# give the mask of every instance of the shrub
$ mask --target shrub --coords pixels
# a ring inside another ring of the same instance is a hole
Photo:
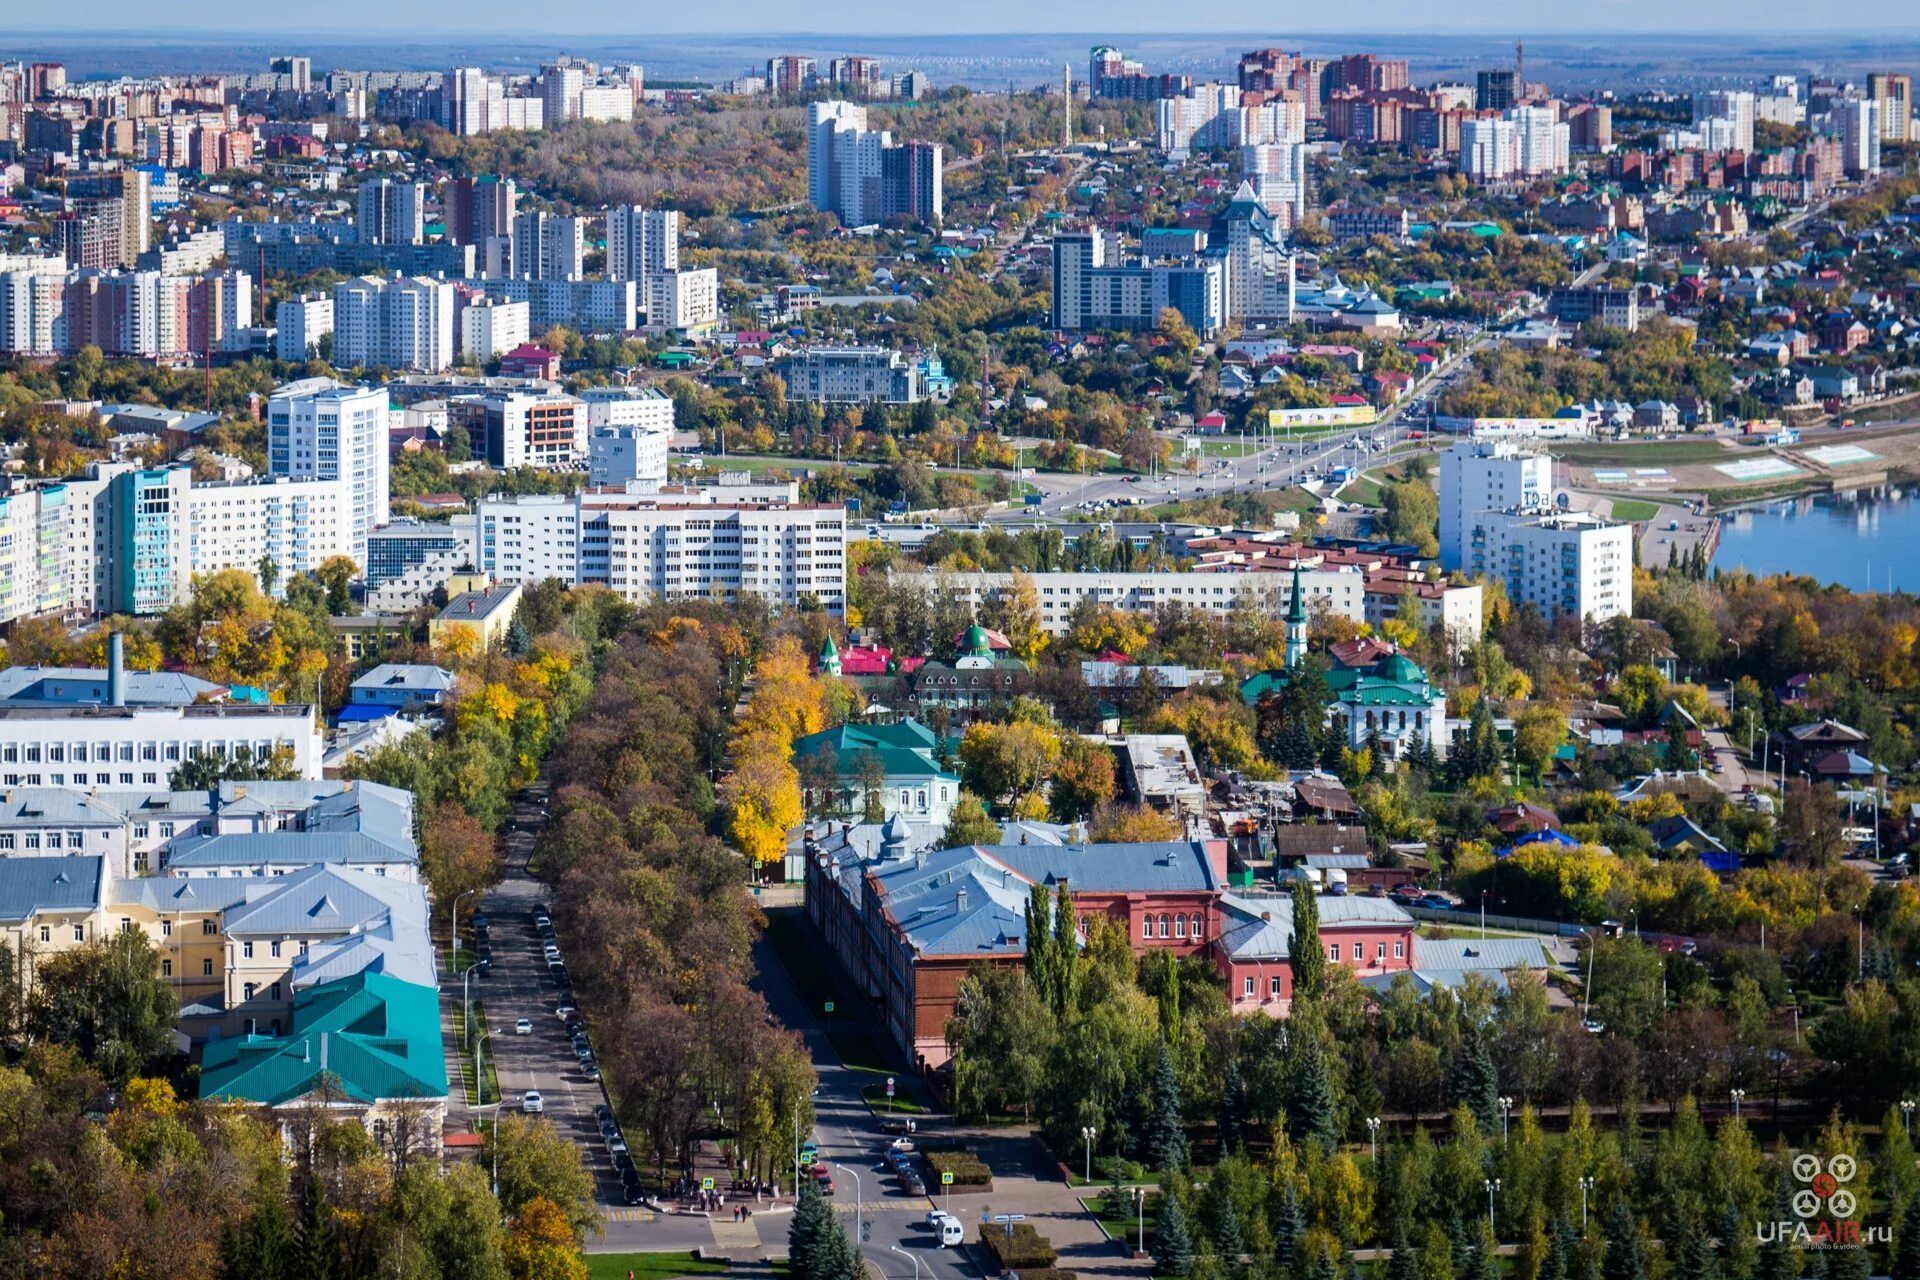
[[[926,1156],[927,1163],[933,1174],[929,1184],[941,1184],[940,1174],[952,1173],[952,1185],[957,1187],[984,1186],[990,1183],[992,1178],[991,1170],[974,1152],[965,1150],[929,1151]]]
[[[994,1257],[1000,1270],[1027,1270],[1044,1271],[1051,1269],[1058,1256],[1049,1239],[1039,1235],[1034,1227],[1024,1222],[1016,1223],[1010,1239],[1003,1224],[981,1223],[981,1243]]]

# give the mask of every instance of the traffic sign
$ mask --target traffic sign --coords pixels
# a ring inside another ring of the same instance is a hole
[[[824,1012],[829,1015],[835,1013],[835,1003],[832,1001],[826,1001],[824,1004]]]
[[[941,1172],[941,1184],[944,1186],[952,1185],[953,1181],[953,1174],[950,1170]]]
[[[895,1092],[895,1077],[889,1076],[886,1081],[886,1093],[889,1098],[893,1097]]]
[[[704,1191],[713,1191],[715,1188],[715,1178],[708,1176],[701,1179],[701,1189]]]

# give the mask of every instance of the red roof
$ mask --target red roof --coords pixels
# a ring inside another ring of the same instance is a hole
[[[554,353],[550,350],[535,344],[527,343],[522,344],[506,354],[502,359],[519,360],[549,360],[554,358]]]

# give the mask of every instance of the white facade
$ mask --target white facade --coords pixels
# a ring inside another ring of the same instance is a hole
[[[365,276],[336,284],[333,291],[334,325],[334,364],[345,369],[357,366],[439,372],[452,367],[455,351],[454,337],[455,291],[449,282],[422,278]]]
[[[609,279],[642,281],[652,274],[678,271],[681,216],[679,210],[652,210],[636,206],[615,206],[607,213],[607,256],[606,273]]]
[[[479,282],[489,298],[524,302],[528,305],[530,330],[542,333],[556,325],[565,325],[586,334],[618,334],[632,331],[638,325],[639,287],[635,282],[603,279],[561,280],[489,278]]]
[[[1514,125],[1515,164],[1523,177],[1537,177],[1564,172],[1569,167],[1570,131],[1567,125],[1558,121],[1557,114],[1552,108],[1536,106],[1515,106],[1508,111],[1507,117]],[[1747,126],[1751,132],[1751,118]]]
[[[1552,458],[1507,441],[1491,442],[1459,442],[1441,459],[1439,494],[1439,557],[1444,568],[1472,573],[1490,573],[1490,566],[1475,551],[1471,541],[1480,515],[1486,512],[1513,510],[1545,513],[1553,502]]]
[[[1749,152],[1753,149],[1756,113],[1756,94],[1746,90],[1716,90],[1694,93],[1692,100],[1692,120],[1696,127],[1709,120],[1726,120],[1730,127],[1725,135],[1731,149]]]
[[[0,707],[0,786],[38,785],[120,789],[165,787],[173,770],[196,754],[233,756],[244,746],[258,759],[282,747],[289,749],[300,779],[320,779],[322,746],[316,708],[309,705],[204,704],[181,707],[33,706]]]
[[[1073,612],[1086,598],[1128,612],[1149,613],[1168,602],[1224,616],[1246,599],[1274,616],[1284,616],[1290,602],[1291,577],[1267,572],[1210,572],[1152,571],[1128,573],[1039,572],[1020,575],[1031,583],[1038,597],[1043,629],[1052,636],[1070,631]],[[977,608],[1010,589],[1016,577],[1012,573],[928,571],[890,574],[891,581],[967,602]],[[1304,571],[1299,578],[1308,607],[1357,621],[1364,621],[1363,575],[1356,570]]]
[[[1833,103],[1832,115],[1837,118],[1840,131],[1842,165],[1848,176],[1856,178],[1878,174],[1881,168],[1881,102],[1866,98],[1847,98]]]
[[[333,301],[329,295],[316,293],[282,301],[276,308],[276,355],[281,361],[299,362],[318,356],[322,339],[333,333]]]
[[[633,481],[664,482],[668,474],[668,459],[671,431],[636,425],[590,427],[588,484],[595,487],[621,487]],[[670,415],[671,400],[667,402]]]
[[[381,178],[363,182],[358,189],[356,224],[361,242],[369,244],[417,244],[425,242],[424,221],[425,189],[424,184]]]
[[[865,131],[867,116],[864,106],[844,101],[810,103],[808,115],[808,201],[817,211],[835,209],[835,194],[845,177],[835,172],[840,153],[836,135],[842,132],[856,134]],[[879,160],[876,153],[874,175],[879,176]]]
[[[241,569],[255,574],[264,560],[277,566],[279,588],[295,574],[312,574],[328,557],[343,556],[364,562],[364,535],[355,554],[354,528],[356,503],[350,478],[336,478],[194,485],[187,491],[185,572],[174,581],[174,603],[188,598],[192,577],[226,569]],[[382,510],[385,505],[384,488],[379,499]]]
[[[632,121],[634,114],[634,94],[630,85],[623,83],[611,84],[590,84],[582,87],[579,97],[579,117],[590,121]]]
[[[448,70],[442,80],[441,123],[451,132],[464,136],[504,130],[538,131],[545,124],[544,99],[535,97],[507,97],[503,83],[480,68],[467,67]]]
[[[1511,120],[1479,118],[1463,120],[1460,124],[1462,173],[1472,180],[1486,182],[1508,180],[1517,174],[1519,162],[1516,126]]]
[[[1240,107],[1240,93],[1236,85],[1208,83],[1192,86],[1184,96],[1159,99],[1156,104],[1156,146],[1173,156],[1184,156],[1191,148],[1237,145],[1241,139],[1232,135],[1243,132],[1246,126]],[[1283,118],[1278,125],[1283,129],[1288,128],[1289,121]],[[1304,140],[1304,120],[1302,116],[1300,137]]]
[[[717,270],[711,267],[648,274],[645,281],[646,330],[653,333],[669,333],[701,334],[714,330],[719,320]]]
[[[1581,512],[1527,518],[1511,515],[1490,515],[1489,540],[1492,549],[1493,575],[1504,581],[1509,599],[1515,604],[1531,603],[1547,618],[1566,613],[1591,622],[1632,613],[1634,525],[1604,521]]]
[[[388,444],[389,393],[383,388],[345,386],[328,379],[314,379],[278,387],[268,402],[268,446],[270,474],[295,480],[345,480],[350,490],[352,507],[348,525],[350,556],[364,569],[368,534],[390,519],[390,474]]]
[[[635,387],[600,387],[584,389],[579,397],[586,407],[589,428],[633,426],[670,434],[675,428],[675,408],[672,398],[653,386]]]
[[[556,65],[543,68],[541,76],[544,121],[547,126],[556,125],[581,116],[581,95],[586,83],[586,70],[580,66]]]
[[[461,307],[459,321],[459,353],[464,360],[484,364],[530,340],[530,307],[527,301],[496,301],[490,299],[471,303]]]
[[[529,495],[483,499],[477,504],[475,534],[477,542],[473,562],[477,569],[502,583],[534,584],[554,578],[570,585],[578,583],[580,524],[578,499],[564,495]]]

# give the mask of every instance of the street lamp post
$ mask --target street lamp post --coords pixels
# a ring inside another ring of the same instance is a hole
[[[1378,1116],[1368,1116],[1365,1121],[1369,1133],[1372,1163],[1378,1166],[1377,1134],[1383,1119]]]
[[[1911,1117],[1916,1104],[1913,1100],[1909,1099],[1900,1102],[1903,1119],[1903,1128],[1909,1138],[1911,1131]]]
[[[1501,1096],[1497,1100],[1500,1109],[1502,1122],[1502,1140],[1503,1146],[1507,1145],[1509,1134],[1509,1120],[1513,1099],[1509,1096]]]
[[[1591,1176],[1582,1176],[1579,1180],[1582,1197],[1582,1232],[1584,1236],[1588,1222],[1588,1200],[1589,1194],[1595,1185],[1595,1179]]]
[[[1736,1121],[1741,1118],[1741,1106],[1746,1090],[1739,1088],[1735,1088],[1729,1091],[1734,1107]]]
[[[1085,1154],[1085,1170],[1084,1179],[1089,1185],[1091,1182],[1091,1158],[1092,1148],[1098,1133],[1097,1126],[1081,1126],[1080,1133],[1084,1140]]]
[[[889,1246],[890,1251],[898,1253],[909,1258],[914,1267],[914,1274],[915,1280],[919,1280],[921,1265],[916,1255],[896,1245]]]
[[[863,1191],[860,1175],[843,1164],[835,1163],[835,1167],[853,1177],[856,1189],[856,1240],[863,1238],[861,1231],[863,1223]]]
[[[1495,1198],[1502,1185],[1502,1180],[1497,1178],[1485,1180],[1484,1184],[1489,1200],[1489,1223],[1490,1233],[1496,1233],[1495,1216]]]
[[[464,898],[482,890],[479,886],[456,895],[450,905],[450,948],[458,950],[457,917],[458,904]]]

